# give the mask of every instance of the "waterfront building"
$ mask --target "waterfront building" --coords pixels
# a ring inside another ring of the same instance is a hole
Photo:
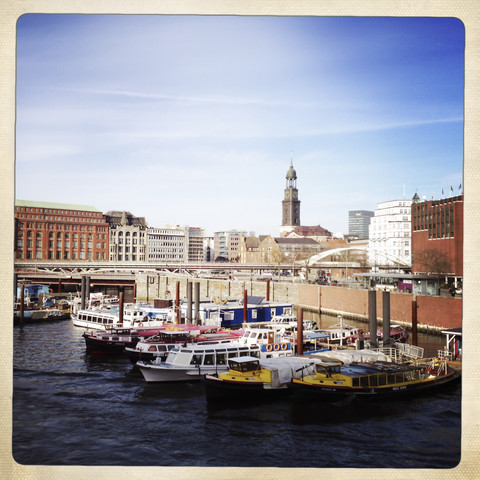
[[[15,200],[15,259],[58,260],[108,260],[109,244],[109,227],[101,211],[91,206],[35,201]]]
[[[214,232],[214,257],[215,261],[239,261],[240,257],[240,245],[241,237],[246,235],[246,232],[242,231],[233,230],[229,231]]]
[[[356,236],[358,240],[369,239],[369,227],[371,219],[374,215],[374,211],[360,210],[353,210],[349,212],[349,236]]]
[[[379,203],[376,211],[371,219],[369,230],[369,262],[375,271],[378,266],[399,268],[411,265],[411,208],[412,200],[407,200],[394,200]]]
[[[205,244],[205,239],[203,229],[197,227],[193,227],[176,225],[168,225],[160,228],[156,227],[149,227],[147,230],[148,243],[147,258],[147,262],[199,262],[208,261],[208,250],[209,246]]]
[[[147,227],[147,262],[186,262],[188,257],[188,237],[187,228],[178,226],[167,226],[162,228],[152,227]]]
[[[463,194],[437,200],[421,201],[416,193],[411,209],[412,221],[411,229],[413,257],[412,273],[432,273],[426,271],[427,268],[424,261],[420,261],[425,252],[439,252],[449,265],[449,272],[443,272],[454,278],[455,286],[459,278],[463,277]]]
[[[248,236],[242,235],[240,239],[239,246],[239,251],[240,263],[245,264],[249,264],[253,263],[255,264],[260,263],[260,253],[259,255],[261,239],[253,235]]]
[[[110,211],[105,214],[105,219],[109,226],[110,232],[110,248],[109,261],[134,262],[139,262],[146,261],[147,253],[147,224],[144,217],[135,217],[132,213],[125,211]]]

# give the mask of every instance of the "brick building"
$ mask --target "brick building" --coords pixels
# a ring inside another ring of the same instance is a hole
[[[436,250],[441,253],[450,265],[450,272],[445,272],[456,279],[463,276],[463,195],[455,196],[438,200],[420,201],[417,194],[412,201],[412,244],[413,258],[412,273],[427,273],[424,266],[419,261],[419,252]]]
[[[108,232],[109,228],[101,211],[93,207],[89,206],[44,202],[17,200],[15,204],[15,259],[60,260],[108,260],[109,243]]]

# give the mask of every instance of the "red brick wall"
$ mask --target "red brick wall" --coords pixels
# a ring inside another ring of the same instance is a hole
[[[368,290],[312,285],[299,285],[298,294],[298,305],[315,309],[319,308],[350,313],[368,318]],[[462,325],[462,298],[427,296],[417,296],[417,323],[434,327],[445,328],[456,328]],[[390,321],[411,324],[412,320],[412,303],[414,296],[410,294],[398,293],[390,293]],[[377,304],[377,317],[383,317],[383,292],[378,291],[376,296]]]

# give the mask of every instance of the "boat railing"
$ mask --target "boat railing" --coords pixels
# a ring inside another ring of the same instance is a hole
[[[440,359],[444,359],[450,361],[454,360],[453,359],[453,355],[450,351],[443,349],[437,351],[437,357]]]

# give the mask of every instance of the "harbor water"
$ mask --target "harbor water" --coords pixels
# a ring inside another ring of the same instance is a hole
[[[461,388],[459,384],[444,391],[416,397],[372,403],[357,401],[326,403],[308,402],[294,397],[257,405],[225,405],[213,408],[207,404],[202,382],[148,385],[126,357],[87,354],[81,328],[74,327],[70,320],[14,327],[13,390],[13,429],[12,448],[14,461],[26,465],[75,465],[239,467],[343,468],[453,468],[459,463],[461,454]],[[442,336],[419,334],[419,343],[430,356],[445,344]],[[321,318],[321,327],[337,322],[333,317]]]

